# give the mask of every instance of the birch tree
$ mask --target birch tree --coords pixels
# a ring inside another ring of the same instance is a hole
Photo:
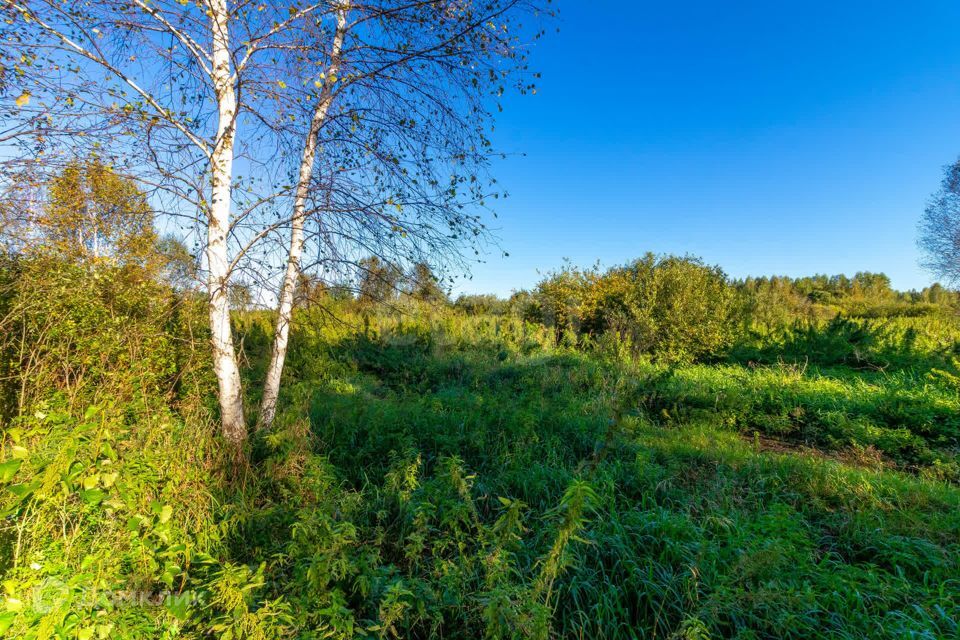
[[[274,419],[280,386],[281,376],[286,355],[297,284],[301,276],[301,261],[303,252],[305,219],[307,214],[308,199],[314,169],[320,131],[326,120],[333,98],[333,81],[339,74],[347,28],[348,0],[334,0],[336,25],[330,48],[329,61],[325,69],[315,81],[320,88],[307,131],[297,178],[291,222],[290,243],[286,268],[280,290],[276,324],[271,359],[265,378],[260,417],[261,425],[269,426]]]
[[[274,345],[264,387],[260,422],[268,426],[275,416],[298,282],[306,275],[329,285],[358,280],[365,259],[372,256],[399,274],[418,262],[442,272],[465,268],[471,251],[478,256],[489,238],[484,219],[490,201],[501,195],[486,170],[493,151],[489,136],[499,97],[513,86],[525,93],[533,88],[522,45],[541,33],[521,22],[539,11],[529,0],[321,0],[313,4],[210,0],[1,0],[6,26],[2,28],[0,98],[15,124],[6,129],[12,159],[36,171],[92,155],[138,178],[167,219],[202,235],[212,352],[224,436],[238,446],[247,436],[240,376],[230,323],[228,292],[232,277],[244,269],[244,280],[272,287],[274,269],[280,272]]]
[[[299,277],[305,268],[319,267],[321,276],[369,282],[371,258],[389,273],[410,273],[412,265],[435,266],[441,271],[465,269],[464,252],[477,254],[489,237],[481,213],[499,193],[486,168],[494,152],[488,137],[499,98],[511,87],[532,92],[535,75],[527,71],[525,45],[543,32],[523,25],[525,18],[536,21],[543,8],[523,0],[452,1],[420,0],[372,0],[365,2],[334,1],[330,37],[315,39],[330,45],[321,51],[305,50],[302,41],[290,44],[300,62],[320,70],[295,83],[308,89],[306,95],[294,93],[289,100],[292,113],[301,105],[311,105],[294,200],[288,260],[280,290],[273,349],[264,388],[260,417],[260,425],[269,426],[275,415]]]
[[[307,17],[316,7],[257,5],[245,2],[228,4],[226,0],[145,0],[90,2],[51,0],[2,0],[6,26],[3,31],[4,84],[10,112],[18,124],[9,128],[11,141],[24,161],[54,167],[59,157],[68,158],[95,150],[137,173],[138,177],[154,187],[155,195],[170,204],[169,214],[196,223],[203,233],[213,366],[216,373],[223,434],[236,445],[247,438],[240,379],[230,322],[227,287],[237,259],[230,255],[231,234],[236,234],[241,219],[249,223],[254,211],[272,198],[258,193],[249,198],[249,208],[235,213],[240,181],[234,171],[234,159],[266,139],[252,135],[238,145],[237,128],[243,111],[253,114],[268,110],[269,97],[255,90],[274,69],[259,57],[270,52],[274,37],[292,24]],[[246,157],[248,166],[257,163],[257,155]]]
[[[937,276],[951,283],[960,282],[960,159],[954,163],[944,168],[940,189],[930,198],[920,222],[918,244],[922,254],[921,265]]]

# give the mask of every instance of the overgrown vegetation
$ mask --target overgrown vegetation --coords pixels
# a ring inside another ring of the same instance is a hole
[[[17,638],[452,639],[958,638],[960,628],[960,293],[939,286],[899,293],[883,273],[735,279],[695,257],[650,254],[606,270],[568,265],[506,300],[488,294],[449,299],[448,278],[491,241],[482,212],[502,194],[489,171],[495,152],[489,135],[506,92],[535,93],[537,77],[526,57],[555,14],[550,1],[412,2],[243,3],[101,2],[3,3],[0,97],[8,97],[0,223],[0,636]],[[920,230],[929,268],[954,283],[958,275],[960,164],[955,164],[927,208]]]
[[[258,433],[241,463],[217,435],[214,385],[204,345],[203,300],[175,275],[186,266],[166,244],[133,228],[101,246],[114,249],[93,258],[48,249],[9,256],[2,267],[4,406],[0,499],[4,602],[0,630],[9,637],[454,638],[954,637],[960,630],[960,369],[960,328],[954,315],[955,293],[938,288],[898,295],[879,277],[734,282],[696,260],[651,257],[606,273],[572,270],[552,275],[535,291],[504,302],[488,296],[448,303],[423,266],[410,289],[386,305],[316,286],[300,303],[276,428]],[[271,314],[244,310],[234,318],[250,381],[261,379],[270,353]]]

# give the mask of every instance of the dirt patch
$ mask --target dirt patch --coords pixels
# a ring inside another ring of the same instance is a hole
[[[851,466],[873,470],[894,469],[900,468],[894,461],[886,457],[877,449],[872,446],[862,447],[854,446],[835,451],[828,451],[800,443],[784,440],[756,434],[742,434],[743,439],[752,444],[757,451],[785,454],[803,455],[832,460]]]

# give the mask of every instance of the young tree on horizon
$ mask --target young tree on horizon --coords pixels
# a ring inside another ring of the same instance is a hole
[[[919,225],[920,234],[918,244],[923,254],[921,265],[928,270],[952,284],[960,283],[960,160],[945,168],[940,188],[932,197],[925,210]]]
[[[157,255],[157,238],[153,228],[153,215],[145,195],[134,181],[119,175],[95,157],[87,160],[70,162],[48,185],[48,204],[34,222],[37,229],[46,236],[49,245],[54,246],[59,254],[85,261],[113,260],[119,263],[130,262],[141,262]]]
[[[429,265],[423,262],[419,262],[414,264],[408,277],[409,282],[408,287],[408,294],[413,298],[420,301],[432,303],[436,303],[441,302],[447,299],[447,294],[441,286],[439,278],[435,275]]]

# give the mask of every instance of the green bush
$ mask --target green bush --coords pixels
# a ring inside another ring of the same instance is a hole
[[[687,362],[721,355],[731,343],[735,334],[735,291],[719,268],[706,266],[698,259],[648,255],[626,266],[611,269],[605,273],[569,269],[553,274],[538,285],[536,294],[537,306],[533,313],[534,318],[555,328],[559,339],[567,329],[581,336],[596,337],[611,334],[636,354],[646,354],[665,362]]]

